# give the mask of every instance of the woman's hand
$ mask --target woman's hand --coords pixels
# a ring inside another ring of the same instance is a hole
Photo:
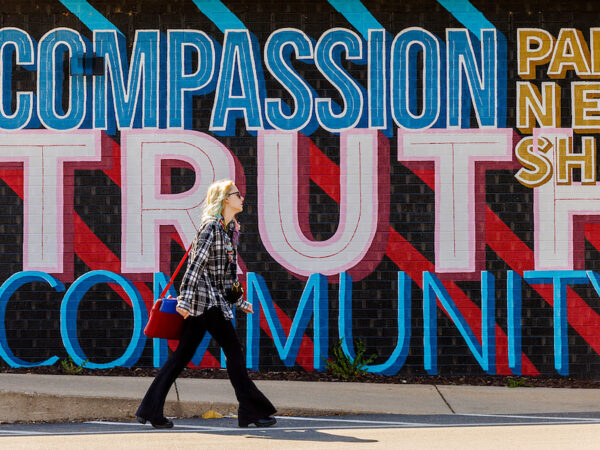
[[[176,311],[185,319],[187,319],[190,314],[190,312],[182,308],[178,307],[176,307]]]
[[[246,301],[244,301],[239,307],[244,313],[251,314],[253,313],[253,309],[252,304]]]

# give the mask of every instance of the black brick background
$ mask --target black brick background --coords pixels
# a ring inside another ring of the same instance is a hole
[[[508,54],[507,127],[515,127],[516,29],[520,27],[542,27],[556,36],[561,27],[577,27],[587,36],[588,28],[597,26],[600,7],[593,1],[548,2],[518,1],[491,2],[475,0],[470,2],[506,36]],[[275,302],[292,318],[305,283],[287,272],[268,255],[258,236],[256,184],[256,138],[238,124],[235,137],[216,136],[241,161],[246,179],[246,210],[240,217],[244,232],[240,252],[248,270],[263,275]],[[60,336],[59,313],[62,296],[35,282],[20,289],[7,303],[5,322],[7,343],[17,357],[36,363],[52,356],[67,357]],[[383,362],[395,347],[397,334],[396,265],[386,254],[373,273],[353,285],[353,336],[364,339],[369,352],[378,354],[377,363]],[[435,193],[414,173],[396,160],[396,129],[390,138],[390,225],[429,261],[434,262]],[[78,318],[78,334],[82,348],[93,362],[104,363],[119,357],[129,343],[133,321],[132,311],[109,286],[99,286],[89,291],[81,302]],[[271,32],[284,27],[300,28],[316,41],[324,31],[334,27],[352,27],[327,1],[250,1],[228,0],[224,4],[254,33],[262,48]],[[189,1],[91,1],[92,5],[127,36],[127,50],[131,51],[135,30],[188,28],[203,30],[222,43],[223,33]],[[112,253],[120,256],[121,189],[102,170],[75,170],[73,209]],[[516,182],[513,170],[488,170],[485,177],[487,206],[532,250],[533,246],[532,191]],[[408,0],[400,2],[362,1],[366,8],[394,36],[407,27],[423,27],[445,40],[445,29],[463,26],[435,0]],[[0,7],[0,27],[16,27],[25,30],[36,40],[55,27],[73,28],[91,40],[93,34],[58,1],[4,1]],[[554,374],[552,306],[523,283],[522,351],[542,374]],[[0,282],[22,269],[23,200],[0,178]],[[438,365],[440,375],[477,375],[483,373],[459,332],[445,314],[438,310]],[[336,232],[340,208],[317,184],[310,182],[310,227],[315,239],[325,240]],[[401,374],[423,375],[423,343],[422,292],[413,281],[411,318],[412,334],[409,354]],[[569,327],[570,375],[592,379],[600,374],[600,356],[573,329]],[[486,268],[496,276],[496,322],[506,332],[506,272],[509,268],[490,247],[486,248]],[[295,62],[295,67],[320,96],[339,100],[339,94],[313,66]],[[213,99],[213,93],[193,99],[193,129],[207,133]],[[339,137],[319,128],[310,138],[326,156],[339,165]],[[283,368],[271,339],[262,331],[260,364],[261,370],[279,370]],[[337,341],[338,284],[329,284],[330,346]],[[171,169],[171,192],[183,192],[194,183],[194,174],[188,169]],[[35,73],[16,68],[13,74],[13,91],[35,91]],[[455,280],[472,301],[480,306],[479,281]],[[592,288],[576,287],[575,291],[600,315],[599,297]],[[265,72],[266,94],[289,101],[288,93]],[[568,88],[571,78],[559,82],[563,88],[562,127],[570,126]],[[599,270],[598,250],[586,241],[586,269]],[[366,85],[366,68],[347,62],[346,67],[355,78]],[[137,366],[152,366],[151,344],[149,340]],[[184,251],[176,244],[171,242],[171,269],[175,267]],[[75,255],[74,271],[75,279],[91,269]],[[245,320],[239,321],[240,336],[245,337]],[[214,343],[209,350],[216,358],[220,356]],[[548,81],[540,69],[538,79]],[[111,138],[119,144],[119,132]],[[312,338],[311,325],[306,334]]]

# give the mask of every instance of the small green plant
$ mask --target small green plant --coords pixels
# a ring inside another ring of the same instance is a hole
[[[526,383],[526,381],[522,379],[516,379],[509,377],[508,380],[508,386],[509,388],[526,387],[531,387],[531,385]]]
[[[88,361],[89,360],[85,360],[81,366],[75,363],[70,355],[66,358],[61,360],[61,365],[64,371],[70,375],[80,374]]]
[[[340,339],[333,349],[333,354],[334,358],[327,361],[327,370],[334,375],[342,378],[345,380],[353,380],[358,376],[366,373],[365,366],[375,361],[376,355],[372,355],[368,357],[365,355],[366,351],[365,345],[363,339],[358,339],[355,341],[356,345],[356,354],[355,358],[350,358],[344,353],[342,345],[344,339]]]

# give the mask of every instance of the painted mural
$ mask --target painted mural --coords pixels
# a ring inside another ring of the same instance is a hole
[[[66,357],[88,368],[161,366],[174,342],[146,339],[143,332],[150,309],[197,232],[205,190],[215,179],[233,178],[245,197],[239,271],[255,314],[237,314],[235,324],[244,340],[248,368],[255,370],[324,370],[333,346],[339,341],[348,358],[355,358],[355,341],[361,338],[376,361],[366,369],[377,374],[490,374],[598,376],[600,369],[600,205],[596,136],[600,131],[600,32],[589,20],[600,8],[590,1],[551,6],[454,0],[392,2],[348,0],[301,2],[192,0],[132,2],[58,0],[0,5],[0,298],[0,365],[15,367],[51,365]],[[227,362],[207,334],[190,367],[222,367]]]

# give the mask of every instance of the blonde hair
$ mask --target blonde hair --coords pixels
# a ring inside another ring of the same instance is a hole
[[[203,223],[212,219],[218,219],[222,213],[224,206],[224,202],[230,189],[234,185],[234,181],[227,179],[222,179],[212,183],[208,188],[204,206],[203,207],[201,222]]]

